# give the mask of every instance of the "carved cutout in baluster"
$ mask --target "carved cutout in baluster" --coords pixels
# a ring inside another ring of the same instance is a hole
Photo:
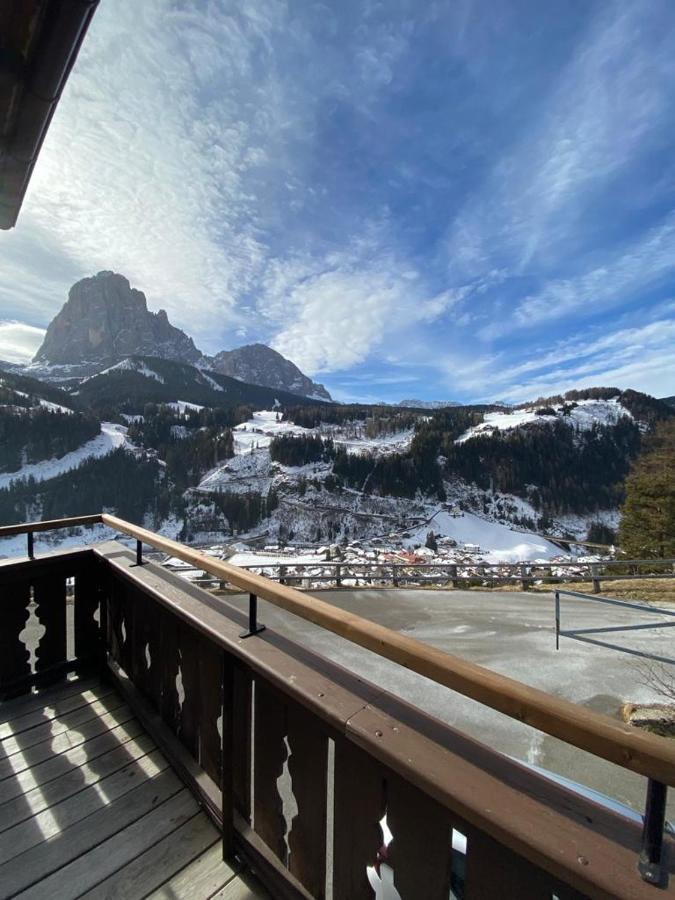
[[[325,894],[326,866],[326,816],[327,794],[328,738],[319,719],[297,704],[288,703],[288,741],[290,748],[288,763],[292,786],[292,791],[297,807],[297,814],[292,821],[288,838],[290,870],[307,889],[313,897],[323,898]]]
[[[36,670],[37,656],[37,649],[46,629],[42,624],[36,614],[35,602],[31,599],[28,605],[28,617],[24,627],[19,636],[29,654],[29,661],[30,673],[34,674]]]
[[[287,852],[285,839],[286,824],[283,814],[282,802],[277,783],[282,773],[287,754],[285,739],[286,735],[286,709],[282,696],[270,688],[260,679],[256,679],[254,710],[255,723],[254,736],[255,745],[254,764],[254,829],[280,860],[285,863]]]
[[[34,583],[35,614],[45,628],[45,632],[40,640],[36,652],[36,671],[41,672],[67,660],[66,601],[66,580],[64,576],[56,574],[38,579]]]
[[[374,894],[367,878],[367,867],[373,865],[383,844],[383,834],[379,823],[386,811],[386,788],[383,770],[372,758],[344,738],[335,739],[333,896],[337,898],[348,897],[352,900],[372,900]]]
[[[23,631],[29,616],[30,590],[28,583],[20,582],[3,586],[1,601],[2,627],[0,627],[0,695],[7,698],[29,690],[28,686],[12,685],[31,675],[30,654],[20,635]]]
[[[134,646],[132,651],[133,667],[132,672],[134,683],[141,693],[148,699],[155,709],[159,709],[160,687],[159,654],[159,637],[157,631],[157,604],[149,597],[140,591],[135,591],[132,596]]]
[[[113,581],[107,605],[107,630],[110,655],[119,666],[128,672],[129,654],[127,643],[128,634],[127,623],[127,586],[120,581]]]
[[[393,839],[388,849],[388,860],[394,871],[394,884],[402,900],[415,900],[422,896],[431,900],[447,900],[450,889],[452,866],[452,821],[449,813],[441,805],[406,781],[391,773],[387,780],[387,823],[393,834]]]

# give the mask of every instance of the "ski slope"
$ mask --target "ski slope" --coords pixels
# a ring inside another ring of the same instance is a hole
[[[54,458],[22,466],[19,470],[8,473],[0,473],[0,488],[6,487],[14,480],[27,478],[32,476],[36,481],[45,481],[75,468],[87,459],[104,457],[118,448],[129,444],[126,427],[115,423],[103,422],[101,426],[101,434],[60,458]]]

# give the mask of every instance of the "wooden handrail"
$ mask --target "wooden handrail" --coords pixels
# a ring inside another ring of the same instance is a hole
[[[102,523],[117,531],[182,560],[339,636],[515,719],[601,758],[671,786],[675,786],[675,743],[620,723],[610,717],[590,710],[428,645],[294,589],[216,559],[199,550],[193,549],[112,515],[102,514],[0,528],[0,536],[87,524]]]
[[[0,537],[6,537],[34,532],[38,532],[83,525],[99,524],[102,520],[102,514],[88,515],[52,520],[39,521],[14,525],[4,526],[0,527]]]
[[[653,734],[636,730],[615,720],[452,655],[294,589],[245,571],[111,515],[103,514],[100,521],[116,530],[195,566],[335,634],[515,719],[606,760],[675,787],[675,744]]]

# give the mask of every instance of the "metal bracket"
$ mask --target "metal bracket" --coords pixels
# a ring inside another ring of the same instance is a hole
[[[143,560],[142,541],[137,539],[136,544],[136,562],[132,566],[138,566],[140,567],[146,564]]]
[[[244,639],[255,635],[265,630],[265,626],[257,623],[257,595],[250,593],[249,596],[249,629],[239,634],[240,638]]]
[[[662,866],[663,840],[665,821],[667,786],[650,778],[648,781],[641,849],[638,865],[638,869],[643,880],[649,884],[660,885],[664,877]]]

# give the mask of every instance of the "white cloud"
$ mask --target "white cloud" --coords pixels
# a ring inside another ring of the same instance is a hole
[[[592,336],[581,333],[545,346],[532,346],[527,361],[510,365],[504,354],[491,354],[469,359],[446,359],[443,367],[449,384],[470,393],[477,400],[488,401],[497,398],[518,401],[559,393],[569,389],[602,385],[640,390],[660,397],[675,392],[675,354],[671,351],[675,343],[675,319],[663,319],[643,325],[619,329],[613,332]]]
[[[44,339],[45,330],[17,322],[0,322],[0,360],[13,363],[25,363],[30,362]]]

